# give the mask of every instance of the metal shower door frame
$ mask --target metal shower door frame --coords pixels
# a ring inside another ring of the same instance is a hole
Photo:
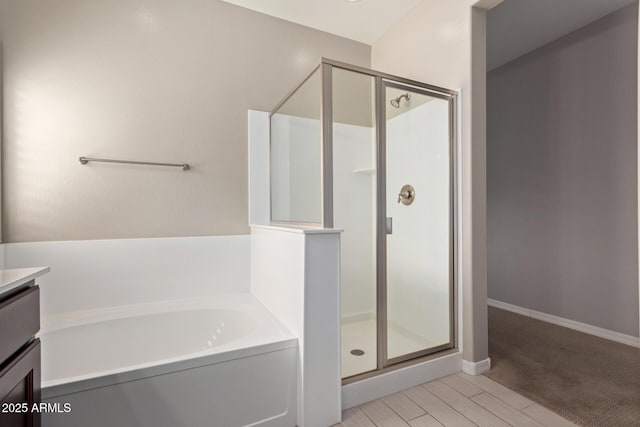
[[[333,193],[332,158],[333,149],[332,72],[334,67],[370,76],[375,79],[376,168],[376,243],[377,369],[350,377],[343,380],[345,384],[378,375],[397,368],[422,361],[434,354],[457,347],[456,334],[457,324],[456,295],[457,271],[457,205],[456,201],[457,177],[456,159],[457,121],[457,92],[452,90],[324,58],[321,60],[323,88],[322,101],[322,140],[323,228],[333,228]],[[449,138],[450,186],[449,191],[450,205],[449,286],[450,340],[446,344],[393,358],[387,358],[388,350],[387,317],[387,259],[386,206],[386,99],[385,90],[389,86],[445,100],[449,103]]]
[[[378,364],[378,370],[384,369],[397,364],[420,358],[455,347],[455,279],[455,242],[456,234],[454,230],[456,222],[455,185],[455,144],[454,131],[455,95],[439,92],[420,86],[399,83],[395,79],[376,77],[376,93],[377,159],[376,167],[377,171],[377,266]],[[392,358],[388,358],[388,308],[387,291],[389,286],[387,272],[388,262],[386,222],[387,215],[386,202],[387,172],[386,162],[387,146],[386,88],[391,88],[440,99],[449,102],[449,168],[450,172],[449,205],[450,218],[449,237],[449,322],[450,334],[448,343],[424,349]]]

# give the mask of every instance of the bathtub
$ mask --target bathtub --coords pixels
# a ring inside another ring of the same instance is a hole
[[[182,300],[70,313],[44,319],[39,336],[42,342],[42,400],[61,411],[43,414],[43,427],[108,426],[144,427],[233,426],[292,426],[296,425],[297,339],[250,294],[231,294],[204,300]]]

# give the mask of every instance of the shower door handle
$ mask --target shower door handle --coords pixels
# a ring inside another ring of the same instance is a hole
[[[392,217],[386,217],[386,234],[389,235],[393,233],[393,221]]]

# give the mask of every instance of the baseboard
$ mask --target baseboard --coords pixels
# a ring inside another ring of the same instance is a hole
[[[485,359],[478,362],[472,362],[465,360],[462,361],[462,371],[470,375],[480,375],[484,373],[489,371],[491,367],[491,362],[489,357]]]
[[[640,348],[640,338],[613,331],[587,324],[545,313],[529,309],[492,299],[488,299],[489,306],[501,309],[532,318],[578,331],[616,342],[639,348]]]

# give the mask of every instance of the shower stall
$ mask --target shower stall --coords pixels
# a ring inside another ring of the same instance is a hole
[[[341,229],[341,334],[343,383],[348,383],[416,362],[456,347],[455,302],[456,260],[455,133],[457,92],[331,60],[323,59],[318,67],[274,109],[270,116],[270,171],[271,223]]]

